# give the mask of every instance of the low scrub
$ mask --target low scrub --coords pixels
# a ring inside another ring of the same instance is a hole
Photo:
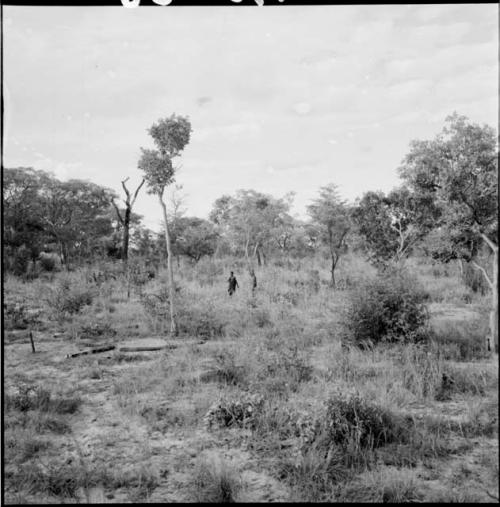
[[[385,408],[370,402],[362,397],[357,393],[350,394],[336,393],[326,402],[325,434],[327,441],[351,452],[360,449],[374,449],[395,442],[405,442],[408,437],[408,425],[406,420]]]
[[[6,473],[5,478],[9,483],[18,487],[22,487],[24,491],[31,494],[38,493],[57,497],[70,498],[77,498],[77,490],[84,484],[85,472],[81,467],[76,465],[60,464],[50,464],[46,465],[32,462],[28,462],[18,467],[16,471],[10,471]]]
[[[242,483],[240,478],[234,467],[222,459],[213,456],[199,459],[196,464],[192,479],[192,488],[193,500],[197,502],[216,503],[234,503],[238,501],[238,496],[242,488]]]
[[[433,350],[424,344],[414,344],[403,347],[399,352],[399,359],[401,370],[403,387],[409,391],[419,399],[434,399],[440,389],[443,383],[444,364],[442,358],[439,354],[435,354]]]
[[[23,329],[27,329],[40,323],[39,319],[41,311],[34,310],[30,310],[22,301],[8,300],[3,303],[4,313],[4,325],[6,330]]]
[[[4,398],[4,402],[6,410],[17,410],[23,412],[30,410],[38,410],[42,412],[52,412],[58,414],[72,414],[76,412],[83,401],[78,397],[60,397],[62,396],[53,397],[51,393],[43,388],[34,386],[26,386],[19,389],[19,393],[14,395],[6,394]]]
[[[83,283],[79,280],[68,277],[64,277],[59,279],[55,287],[47,287],[47,293],[44,299],[50,310],[54,314],[56,318],[61,319],[73,314],[79,313],[83,307],[91,305],[95,295],[95,292],[90,285]]]
[[[272,330],[266,334],[265,346],[258,349],[256,357],[257,363],[253,372],[253,387],[257,390],[264,388],[267,394],[276,395],[287,395],[291,392],[296,392],[302,383],[310,381],[312,377],[313,368],[309,361],[308,355],[299,345],[299,339],[283,336],[278,330]]]
[[[442,322],[439,326],[435,326],[430,330],[429,335],[430,339],[446,360],[467,361],[486,358],[491,354],[487,351],[487,345],[486,338],[489,332],[488,325],[488,318],[480,319],[456,321],[448,321]]]
[[[340,489],[337,497],[337,501],[351,502],[388,503],[408,503],[421,502],[424,496],[415,472],[408,470],[400,470],[389,468],[384,468],[379,471],[369,472],[359,475],[356,479]]]
[[[264,398],[258,394],[252,395],[243,392],[240,396],[229,398],[223,398],[214,403],[209,409],[204,418],[204,424],[208,429],[215,428],[235,427],[254,428],[256,423],[256,416],[261,411],[264,404]]]
[[[214,303],[184,289],[180,289],[177,294],[176,301],[177,324],[179,333],[186,335],[207,339],[223,336],[226,324],[225,320],[221,319],[218,312],[215,307]],[[140,297],[141,303],[146,313],[151,319],[151,324],[155,331],[163,331],[170,327],[169,295],[167,288],[154,291],[145,291]]]

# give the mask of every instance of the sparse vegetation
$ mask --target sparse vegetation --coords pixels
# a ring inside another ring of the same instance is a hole
[[[209,221],[165,213],[165,234],[156,235],[141,225],[141,217],[130,214],[130,230],[116,229],[109,191],[78,181],[62,183],[44,173],[26,169],[9,170],[9,232],[5,284],[5,480],[8,502],[178,501],[230,503],[238,501],[393,502],[488,500],[498,486],[498,366],[492,357],[495,327],[488,320],[491,275],[484,244],[493,241],[493,221],[488,214],[484,232],[461,207],[462,224],[453,224],[442,214],[450,210],[407,172],[414,163],[423,171],[417,152],[404,162],[409,184],[386,194],[372,193],[350,206],[338,196],[335,185],[326,186],[309,210],[312,220],[303,223],[290,216],[292,195],[279,198],[246,189],[216,200]],[[149,129],[159,150],[144,150],[140,163],[149,191],[156,194],[164,210],[164,191],[173,181],[172,159],[178,156],[190,139],[190,121],[174,115]],[[55,237],[42,217],[56,197],[74,208],[76,214],[53,217]],[[472,204],[483,214],[494,208],[488,192]],[[239,288],[228,296],[226,282],[230,269],[237,273]],[[14,218],[23,211],[36,232],[27,233]],[[77,355],[77,351],[111,343],[116,349]],[[24,205],[22,188],[27,192],[37,216]],[[86,208],[96,227],[95,235],[85,216]],[[39,253],[42,243],[51,252]]]

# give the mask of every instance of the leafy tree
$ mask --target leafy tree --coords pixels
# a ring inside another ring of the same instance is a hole
[[[328,247],[331,259],[331,281],[332,287],[335,287],[335,270],[339,260],[343,253],[347,251],[346,238],[352,226],[349,208],[344,201],[340,198],[336,184],[331,184],[320,188],[319,195],[307,209],[312,221],[312,226],[316,230],[318,239]]]
[[[482,272],[492,291],[492,307],[490,317],[490,337],[498,350],[498,146],[495,132],[490,126],[472,123],[465,117],[455,113],[446,119],[446,124],[441,132],[432,140],[412,142],[408,153],[399,169],[401,177],[416,194],[428,200],[441,210],[440,227],[448,232],[442,236],[452,238],[448,245],[456,257],[474,258],[474,249],[469,248],[472,240],[476,246],[482,242],[489,247],[493,257],[491,272],[473,260],[477,268]]]
[[[174,297],[175,293],[172,260],[172,253],[166,204],[163,198],[166,187],[174,182],[176,169],[173,164],[173,160],[179,156],[189,142],[192,129],[188,118],[173,114],[169,117],[161,119],[148,130],[156,146],[156,150],[141,148],[142,153],[138,165],[139,169],[143,171],[149,193],[157,195],[163,214],[164,226],[168,257],[169,291],[169,299],[171,323],[170,333],[175,336],[178,332],[177,328]]]
[[[213,255],[216,248],[218,235],[212,222],[195,217],[180,217],[177,222],[177,226],[176,249],[180,255],[185,255],[197,262],[204,256]]]
[[[389,261],[399,262],[410,254],[413,248],[433,227],[439,214],[439,210],[432,206],[432,201],[425,197],[411,192],[409,188],[403,186],[392,190],[387,196],[382,192],[368,192],[358,201],[353,213],[353,218],[359,233],[364,239],[370,260],[376,264],[385,264]]]
[[[13,258],[19,248],[24,247],[23,258],[30,258],[34,261],[43,247],[45,236],[41,214],[41,203],[38,195],[40,190],[50,177],[47,173],[29,168],[19,167],[21,168],[3,168],[3,240],[5,247],[6,257]]]
[[[81,258],[85,257],[91,250],[98,237],[111,234],[112,228],[108,211],[112,191],[90,182],[79,180],[70,180],[64,183],[52,178],[47,186],[41,190],[42,216],[42,222],[46,231],[55,241],[59,247],[61,258],[68,269],[72,253],[78,253]]]
[[[85,258],[91,255],[103,237],[112,234],[112,221],[109,214],[109,201],[112,191],[86,181],[74,180],[62,182],[49,173],[28,168],[4,169],[4,236],[8,256],[12,257],[19,248],[23,247],[23,256],[29,255],[34,262],[41,251],[56,247],[62,261],[68,269],[71,257]]]

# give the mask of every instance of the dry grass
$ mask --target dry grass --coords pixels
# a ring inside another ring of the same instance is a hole
[[[153,354],[117,354],[58,363],[42,355],[26,355],[21,340],[9,344],[17,366],[7,365],[6,377],[12,381],[36,379],[44,388],[5,396],[6,451],[11,465],[5,474],[9,499],[31,501],[80,499],[80,492],[99,486],[105,493],[127,491],[126,501],[178,499],[212,502],[230,502],[247,497],[240,474],[241,466],[264,472],[288,489],[292,501],[410,502],[424,499],[427,479],[416,476],[420,468],[444,471],[452,458],[473,451],[479,440],[494,439],[498,432],[498,368],[478,345],[484,330],[484,320],[455,323],[442,321],[426,345],[382,344],[368,350],[342,346],[340,320],[350,290],[375,274],[373,268],[352,254],[341,259],[337,273],[345,289],[333,291],[329,286],[328,263],[321,259],[293,260],[267,264],[258,270],[258,292],[251,297],[246,272],[229,259],[204,259],[194,267],[182,262],[176,278],[180,287],[179,308],[182,325],[178,348]],[[161,294],[167,285],[163,270],[154,280],[133,288],[128,300],[123,276],[96,284],[82,271],[59,273],[28,283],[6,277],[6,293],[25,302],[28,309],[50,304],[44,296],[60,287],[64,276],[90,289],[93,298],[74,313],[58,310],[60,323],[43,317],[39,327],[64,333],[60,346],[84,341],[118,343],[131,337],[164,336],[169,327],[165,301],[148,309],[140,294]],[[438,267],[411,261],[410,266],[431,295],[431,301],[447,301],[447,307],[471,311],[484,302],[483,296],[472,293],[470,302],[465,301],[467,290],[451,267]],[[231,299],[227,296],[225,284],[227,270],[235,269],[241,288]],[[89,455],[80,460],[71,438],[85,439]],[[206,416],[210,409],[227,423],[205,428]],[[468,496],[443,486],[441,498],[457,501]],[[479,471],[491,470],[491,457],[486,451],[477,464]],[[53,458],[64,449],[73,449],[72,464]],[[123,474],[110,471],[137,459],[138,464]],[[164,481],[159,471],[164,467],[176,473],[175,479]],[[79,391],[59,393],[45,386],[56,384]],[[217,448],[220,455],[197,455],[200,448]],[[231,453],[243,453],[240,462],[234,461]],[[91,439],[93,427],[102,438]],[[12,318],[12,327],[23,324]]]

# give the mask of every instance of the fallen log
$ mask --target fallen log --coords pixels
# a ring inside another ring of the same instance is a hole
[[[119,352],[142,352],[155,351],[162,350],[168,348],[174,348],[177,346],[173,346],[163,345],[161,346],[154,346],[132,347],[122,347],[118,348]]]
[[[69,354],[65,357],[70,358],[81,356],[84,355],[106,352],[112,350],[116,348],[113,344],[109,346],[101,347],[83,351],[71,354]]]

